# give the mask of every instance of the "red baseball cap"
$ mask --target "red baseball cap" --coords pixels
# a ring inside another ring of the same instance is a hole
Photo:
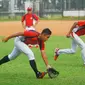
[[[28,7],[27,10],[27,11],[31,11],[32,9],[32,7]]]

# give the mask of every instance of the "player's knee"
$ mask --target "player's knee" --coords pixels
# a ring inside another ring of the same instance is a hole
[[[27,59],[31,60],[35,60],[35,57],[31,55],[27,57],[29,58]]]
[[[27,53],[29,54],[25,54],[27,55],[29,60],[34,60],[35,58],[33,53]]]
[[[72,49],[71,48],[71,53],[74,54],[76,53],[76,51]]]
[[[35,60],[35,58],[33,57],[29,57],[29,60]]]
[[[8,56],[9,60],[14,60],[15,58],[16,57],[12,56],[9,54]]]

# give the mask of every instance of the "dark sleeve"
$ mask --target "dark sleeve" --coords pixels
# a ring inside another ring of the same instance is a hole
[[[44,50],[45,48],[45,43],[42,41],[41,40],[39,44],[40,50]]]

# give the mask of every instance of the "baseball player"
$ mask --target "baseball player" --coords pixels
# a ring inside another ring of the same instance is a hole
[[[44,42],[50,37],[51,33],[50,29],[47,28],[43,29],[41,33],[36,32],[38,31],[32,30],[28,30],[30,31],[26,30],[23,32],[16,33],[2,39],[3,42],[6,42],[10,39],[14,37],[16,37],[14,41],[14,45],[15,45],[13,50],[12,51],[9,55],[7,55],[0,60],[0,65],[7,62],[12,60],[16,58],[16,57],[20,55],[20,53],[22,53],[26,54],[29,60],[31,66],[35,73],[37,78],[43,78],[44,77],[46,73],[44,72],[39,72],[37,68],[34,55],[32,51],[28,46],[28,44],[33,44],[31,45],[35,44],[39,44],[40,49],[42,57],[44,61],[47,68],[47,69],[51,67],[48,63],[47,57],[45,51],[45,46]]]
[[[74,54],[76,51],[77,45],[81,48],[81,52],[83,61],[84,61],[84,66],[85,64],[85,44],[81,38],[79,37],[85,34],[85,21],[77,21],[79,22],[75,22],[66,36],[67,36],[68,39],[69,37],[73,40],[72,41],[71,49],[62,49],[56,48],[55,50],[55,54],[54,59],[56,60],[60,54],[66,53],[69,54]]]
[[[27,10],[27,14],[26,14],[22,16],[22,20],[21,20],[23,28],[27,30],[35,30],[35,26],[38,24],[39,18],[37,15],[32,13],[32,7],[28,7]],[[38,45],[34,45],[29,44],[29,47],[32,48],[34,46],[35,46],[37,49]]]
[[[29,30],[35,30],[35,26],[38,24],[39,18],[37,15],[32,13],[32,7],[28,7],[27,10],[27,14],[26,14],[22,16],[22,20],[21,20],[23,28]]]

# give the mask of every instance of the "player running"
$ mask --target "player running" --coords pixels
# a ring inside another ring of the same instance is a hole
[[[81,40],[80,36],[84,35],[85,33],[85,21],[77,21],[79,22],[75,22],[66,36],[68,37],[66,38],[71,38],[72,40],[72,42],[71,49],[61,49],[57,48],[55,49],[55,53],[54,60],[56,60],[60,54],[66,53],[69,54],[74,54],[76,51],[77,45],[81,48],[81,52],[83,61],[84,61],[84,66],[85,64],[85,43]]]
[[[45,46],[44,42],[48,40],[51,34],[51,33],[50,29],[47,28],[41,31],[43,32],[40,33],[36,32],[38,31],[28,30],[30,31],[26,30],[23,32],[19,32],[11,35],[2,39],[3,42],[6,42],[10,39],[14,37],[16,37],[14,41],[14,48],[10,54],[3,57],[0,61],[0,65],[1,65],[14,59],[22,53],[24,53],[29,59],[29,61],[30,65],[35,73],[37,78],[43,78],[44,77],[46,73],[44,72],[39,72],[37,68],[34,55],[32,51],[28,46],[28,44],[33,44],[31,45],[35,44],[39,44],[40,49],[42,57],[42,59],[43,59],[45,64],[47,68],[47,69],[51,67],[48,63],[47,57],[45,51]]]

